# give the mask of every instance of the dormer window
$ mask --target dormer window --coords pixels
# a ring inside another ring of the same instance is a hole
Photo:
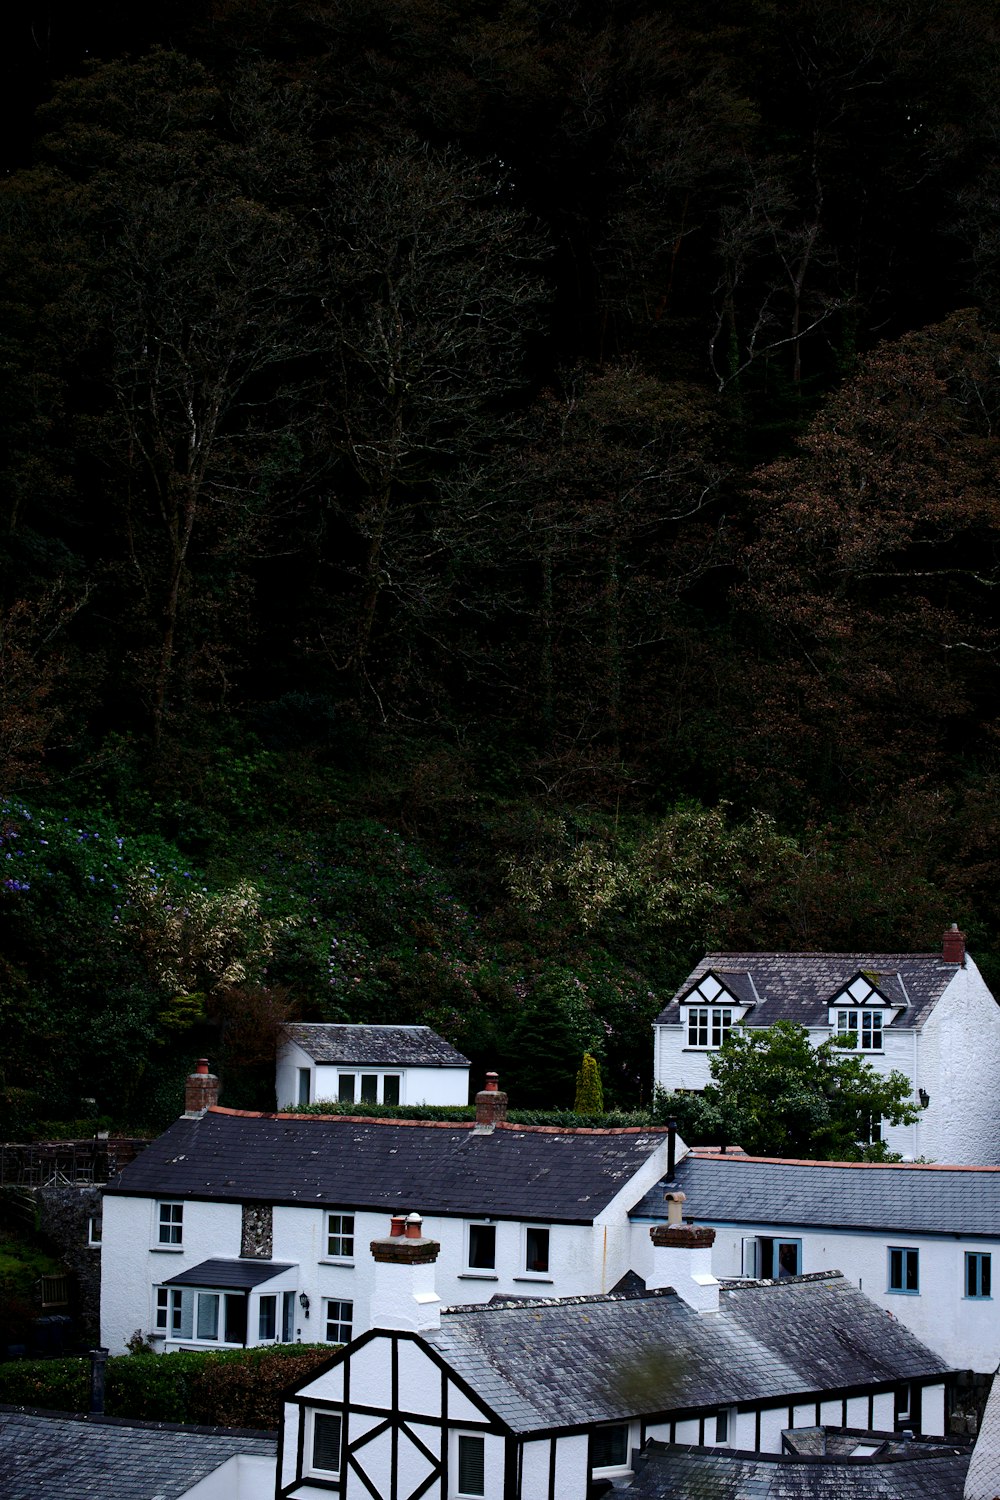
[[[853,1035],[855,1039],[854,1045],[864,1051],[881,1051],[883,1047],[883,1011],[874,1009],[862,1010],[837,1010],[837,1036],[843,1039]]]
[[[733,1010],[728,1007],[693,1006],[688,1012],[688,1046],[694,1048],[719,1048],[728,1036],[733,1025]]]

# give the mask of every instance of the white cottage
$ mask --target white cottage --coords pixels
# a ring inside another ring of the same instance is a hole
[[[716,1231],[710,1266],[715,1275],[779,1278],[834,1267],[954,1368],[991,1373],[1000,1361],[1000,1301],[994,1300],[993,1260],[1000,1274],[1000,1168],[773,1160],[696,1147],[679,1160],[674,1171],[633,1209],[633,1263],[640,1276],[650,1267],[649,1227],[667,1219],[669,1199],[680,1192],[700,1223]]]
[[[466,1124],[231,1111],[214,1106],[218,1086],[203,1061],[188,1083],[188,1112],[121,1173],[105,1194],[103,1214],[101,1340],[118,1353],[138,1327],[162,1349],[233,1347],[294,1340],[344,1343],[367,1328],[374,1264],[363,1248],[384,1226],[387,1213],[406,1214],[419,1200],[430,1232],[441,1243],[438,1288],[450,1302],[486,1301],[494,1295],[587,1294],[609,1290],[630,1270],[630,1210],[667,1171],[670,1147],[665,1129],[557,1130],[510,1125],[505,1119],[506,1097],[493,1084],[476,1095],[477,1121]]]
[[[321,1101],[381,1103],[393,1105],[468,1105],[470,1061],[427,1026],[297,1023],[286,1025],[276,1059],[276,1093],[278,1110]]]
[[[667,1258],[656,1270],[681,1282],[681,1296],[671,1290],[442,1309],[433,1281],[437,1246],[414,1221],[406,1238],[396,1232],[371,1244],[377,1273],[373,1286],[372,1328],[300,1385],[285,1405],[278,1461],[278,1495],[315,1500],[334,1492],[346,1500],[477,1500],[584,1500],[594,1484],[621,1482],[631,1473],[634,1453],[651,1438],[759,1452],[779,1452],[785,1429],[830,1425],[892,1428],[903,1406],[932,1434],[943,1432],[946,1367],[942,1362],[835,1273],[778,1283],[722,1286],[696,1269],[710,1232],[673,1228],[654,1231],[654,1250]]]
[[[833,1037],[852,1037],[861,1055],[879,1072],[902,1071],[911,1082],[913,1102],[921,1107],[915,1125],[884,1128],[885,1143],[908,1160],[923,1159],[963,1164],[1000,1164],[1000,1110],[996,1108],[995,1085],[1000,1072],[1000,1009],[965,947],[964,935],[954,927],[945,933],[942,952],[913,954],[713,953],[705,956],[654,1022],[654,1081],[665,1090],[702,1090],[711,1080],[709,1060],[735,1026],[767,1027],[778,1021],[794,1021],[806,1027],[814,1045]]]

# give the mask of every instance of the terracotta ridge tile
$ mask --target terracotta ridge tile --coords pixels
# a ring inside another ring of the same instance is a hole
[[[1000,1172],[1000,1166],[984,1164],[978,1165],[938,1163],[841,1161],[755,1156],[742,1152],[729,1152],[723,1153],[706,1148],[693,1147],[689,1153],[691,1157],[702,1160],[715,1160],[736,1163],[753,1163],[875,1170],[908,1170],[966,1172]]]
[[[256,1111],[240,1110],[213,1105],[205,1113],[241,1118],[374,1124],[384,1126],[406,1126],[453,1130],[474,1130],[477,1122],[469,1120],[448,1121],[331,1114],[303,1114],[293,1111]],[[494,1130],[544,1134],[599,1136],[648,1135],[667,1137],[669,1126],[598,1127],[571,1127],[518,1124],[508,1120],[494,1124]]]

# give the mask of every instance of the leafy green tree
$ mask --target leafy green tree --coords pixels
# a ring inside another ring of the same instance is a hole
[[[590,1052],[585,1052],[577,1075],[574,1108],[576,1113],[588,1115],[602,1114],[604,1110],[604,1099],[599,1064]]]
[[[918,1115],[907,1076],[895,1070],[885,1075],[832,1039],[814,1048],[805,1027],[784,1020],[768,1028],[736,1028],[709,1062],[713,1081],[704,1091],[705,1102],[719,1111],[728,1137],[751,1154],[825,1160],[886,1159],[885,1149],[871,1142],[872,1126],[883,1120],[893,1125],[913,1124]]]

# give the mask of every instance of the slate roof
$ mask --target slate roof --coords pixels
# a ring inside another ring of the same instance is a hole
[[[906,1006],[891,1020],[894,1027],[922,1026],[958,971],[957,964],[945,962],[940,952],[916,954],[832,953],[712,953],[704,956],[657,1018],[657,1024],[681,1024],[679,1003],[710,970],[742,1000],[748,1000],[755,990],[757,1001],[743,1019],[745,1026],[768,1026],[779,1020],[791,1020],[807,1026],[827,1026],[829,1002],[860,973],[879,976],[877,987],[890,1004]]]
[[[919,1451],[882,1458],[803,1458],[798,1456],[749,1454],[716,1449],[666,1445],[651,1441],[638,1461],[634,1480],[625,1493],[633,1500],[717,1500],[962,1500],[965,1476],[969,1466],[969,1451],[935,1451],[918,1444]]]
[[[966,1487],[965,1500],[994,1500],[1000,1492],[1000,1381],[994,1377],[971,1460]]]
[[[284,1027],[285,1038],[298,1044],[316,1063],[391,1066],[410,1066],[468,1068],[471,1062],[443,1038],[426,1026],[325,1024],[321,1023],[293,1023]]]
[[[107,1194],[418,1212],[427,1214],[590,1223],[665,1142],[666,1130],[559,1131],[506,1124],[480,1134],[473,1125],[298,1115],[255,1115],[215,1108],[198,1118],[181,1117],[118,1176]]]
[[[709,1155],[694,1151],[677,1163],[673,1180],[664,1180],[648,1192],[632,1211],[633,1220],[665,1220],[665,1191],[678,1190],[685,1192],[684,1216],[704,1225],[725,1223],[889,1231],[900,1234],[954,1234],[1000,1238],[1000,1168],[781,1161],[733,1154]]]
[[[584,1426],[631,1417],[874,1386],[945,1374],[947,1365],[836,1272],[771,1283],[723,1284],[718,1315],[699,1315],[671,1291],[635,1297],[581,1297],[529,1304],[505,1303],[452,1310],[442,1315],[440,1328],[421,1335],[516,1433]]]
[[[4,1500],[174,1500],[231,1458],[247,1453],[273,1459],[277,1442],[263,1435],[59,1415],[41,1415],[0,1408],[0,1493]]]
[[[237,1290],[249,1290],[293,1268],[292,1264],[260,1260],[240,1260],[216,1258],[207,1260],[164,1281],[162,1285],[175,1286],[184,1285],[205,1288],[217,1288]]]

